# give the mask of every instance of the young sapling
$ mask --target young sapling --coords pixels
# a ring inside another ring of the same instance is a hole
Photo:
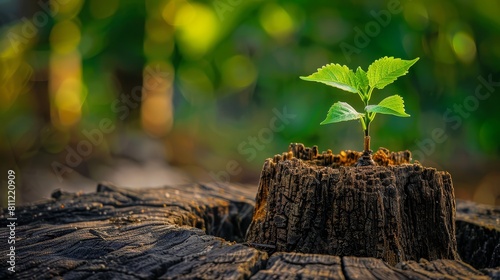
[[[366,72],[359,66],[355,72],[344,65],[334,64],[333,63],[325,65],[316,72],[306,77],[299,77],[304,80],[323,83],[358,95],[364,104],[364,113],[359,112],[346,102],[337,102],[332,105],[327,114],[326,119],[320,124],[326,124],[352,120],[360,120],[364,134],[364,150],[363,155],[358,162],[357,166],[370,165],[374,165],[371,155],[369,130],[370,125],[377,113],[394,115],[401,117],[409,117],[410,115],[405,112],[403,98],[398,95],[393,95],[386,98],[376,105],[370,105],[369,103],[374,89],[381,89],[394,82],[397,78],[406,74],[411,66],[417,62],[419,58],[411,60],[404,60],[392,57],[383,57],[373,62],[368,68]]]

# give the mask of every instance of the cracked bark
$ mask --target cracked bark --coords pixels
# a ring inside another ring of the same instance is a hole
[[[457,209],[457,220],[456,218],[458,251],[463,260],[477,268],[489,268],[500,267],[500,207],[496,207],[484,205],[479,205],[469,201],[459,201]],[[500,280],[500,270],[497,275]]]
[[[292,144],[288,153],[266,160],[261,175],[253,219],[247,234],[247,242],[273,245],[277,251],[328,254],[332,255],[368,257],[380,258],[392,265],[402,261],[425,259],[433,260],[440,259],[458,260],[455,233],[455,203],[451,176],[447,173],[424,167],[418,164],[408,164],[410,152],[391,153],[385,149],[379,151],[372,156],[379,166],[353,167],[361,153],[349,151],[334,156],[330,150],[319,155],[317,147],[307,148],[300,144]]]
[[[266,252],[227,240],[241,240],[252,216],[255,189],[232,184],[191,184],[150,189],[132,190],[101,184],[94,193],[80,194],[55,191],[52,199],[34,204],[16,207],[18,222],[16,229],[16,273],[12,275],[7,272],[4,257],[0,265],[0,279],[210,279],[288,279],[292,278],[313,279],[482,279],[499,278],[500,269],[489,268],[479,271],[460,261],[442,260],[398,263],[395,267],[374,258],[347,257],[313,254],[287,253],[275,253],[269,257]],[[500,214],[492,210],[489,219],[482,219],[485,229],[492,228]],[[0,242],[0,255],[5,256],[10,248],[7,242]],[[0,209],[0,220],[4,229],[8,213],[5,209]],[[491,242],[498,244],[500,240],[489,239],[489,243],[474,243],[481,248],[488,248]],[[0,240],[7,240],[8,231],[0,229]],[[470,204],[460,216],[468,217],[472,212]],[[469,219],[478,219],[476,214]]]

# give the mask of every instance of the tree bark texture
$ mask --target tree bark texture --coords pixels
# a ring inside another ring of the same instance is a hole
[[[235,240],[241,241],[250,221],[253,205],[249,197],[253,196],[254,189],[235,186],[207,184],[192,184],[137,191],[118,188],[110,184],[99,184],[95,193],[87,194],[78,194],[55,191],[50,201],[18,208],[16,212],[17,219],[16,234],[16,274],[8,273],[4,257],[0,265],[0,279],[52,279],[60,277],[67,279],[241,279],[248,278],[263,266],[267,259],[267,253],[230,241]],[[9,231],[1,230],[0,235],[0,255],[6,256],[10,248],[6,241]],[[0,217],[4,229],[8,212],[2,209]]]
[[[317,154],[317,147],[305,148],[300,144],[292,144],[288,153],[266,160],[261,175],[253,219],[247,234],[247,242],[272,245],[275,251],[279,251],[380,258],[392,265],[399,262],[424,258],[429,260],[444,259],[458,260],[455,232],[455,203],[452,182],[450,174],[416,164],[407,164],[410,152],[391,153],[384,149],[375,153],[374,160],[379,166],[353,167],[361,153],[347,151],[335,156],[330,151]]]
[[[459,201],[457,209],[457,218],[456,222],[457,228],[457,233],[458,251],[463,260],[477,268],[489,268],[500,267],[500,207],[496,207],[485,205],[480,205],[467,201]],[[500,274],[497,276],[500,278]]]
[[[500,268],[479,265],[486,268],[478,271],[464,262],[440,259],[432,261],[423,260],[402,262],[393,267],[379,259],[374,258],[278,252],[271,255],[255,248],[266,248],[262,244],[233,242],[241,239],[251,220],[256,188],[231,184],[192,184],[162,187],[153,189],[129,190],[105,183],[98,186],[96,192],[86,194],[55,191],[50,200],[16,207],[16,274],[8,273],[5,258],[10,249],[6,241],[9,233],[5,228],[8,211],[0,208],[0,279],[201,279],[407,279],[500,279]],[[462,223],[469,225],[465,220],[481,219],[477,226],[487,229],[494,227],[500,213],[493,208],[460,201],[467,207],[458,207]],[[478,238],[474,256],[483,256],[479,251],[490,252],[492,243],[499,244],[500,240],[493,235],[484,243]],[[486,209],[481,218],[475,213],[474,207]],[[462,232],[459,225],[457,233]]]

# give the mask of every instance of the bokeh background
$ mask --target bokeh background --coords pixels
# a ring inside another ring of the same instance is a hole
[[[347,1],[335,4],[330,1],[186,0],[145,1],[141,0],[49,0],[32,1],[0,0],[0,148],[2,172],[2,206],[6,206],[7,169],[16,170],[17,203],[47,198],[56,187],[71,191],[93,191],[97,181],[106,180],[134,188],[201,181],[241,183],[256,186],[264,159],[287,150],[289,142],[299,142],[325,150],[362,150],[362,128],[356,122],[319,126],[332,103],[341,100],[362,108],[357,96],[321,84],[302,81],[297,77],[310,74],[323,65],[333,62],[366,69],[371,62],[385,55],[406,59],[421,58],[406,75],[382,91],[374,91],[374,103],[394,93],[403,96],[410,119],[379,115],[372,124],[372,149],[382,146],[394,151],[408,149],[414,152],[414,159],[452,174],[457,198],[500,205],[499,141],[500,101],[500,2],[494,0],[476,1],[442,0]]]

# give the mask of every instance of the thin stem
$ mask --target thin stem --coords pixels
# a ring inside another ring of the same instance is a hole
[[[364,150],[365,152],[369,152],[370,150],[370,144],[369,127],[369,122],[367,126],[366,124],[366,129],[364,131]]]
[[[370,113],[365,111],[365,115],[360,119],[362,119],[365,139],[364,144],[364,151],[367,152],[370,150],[370,144],[369,129],[372,118],[370,117],[372,117]]]
[[[364,152],[369,152],[370,150],[370,136],[365,136],[364,139]]]
[[[370,113],[365,111],[365,116],[363,117],[364,121],[364,150],[365,152],[369,152],[370,150],[370,141],[369,130],[370,122],[372,121],[373,117],[374,116]],[[373,88],[370,88],[370,89],[367,95],[365,101],[364,99],[365,107],[368,106],[368,103],[371,97],[371,94],[373,90]]]
[[[374,88],[372,87],[370,87],[367,97],[366,105],[368,105],[368,101],[371,99],[371,95]]]
[[[367,130],[367,126],[365,121],[365,117],[364,116],[360,118],[361,123],[363,131],[366,131]]]
[[[370,122],[373,121],[374,117],[375,117],[376,113],[372,113],[374,112],[370,113],[369,112],[369,116]]]
[[[361,119],[362,124],[364,132],[364,150],[367,154],[370,150],[370,143],[369,128],[370,124],[376,114],[365,111],[365,114]],[[372,87],[371,86],[368,92],[362,99],[362,100],[365,105],[365,107],[368,106],[368,103],[371,97],[372,92],[374,88]]]

